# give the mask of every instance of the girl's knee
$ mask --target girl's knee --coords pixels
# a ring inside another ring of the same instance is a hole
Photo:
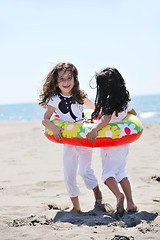
[[[83,178],[85,179],[87,177],[91,174],[93,174],[93,170],[85,168],[81,169],[79,169],[79,175]]]
[[[98,182],[96,176],[94,175],[94,171],[91,169],[84,169],[79,171],[79,175],[83,178],[85,184],[88,189],[92,189],[97,186]]]
[[[78,172],[81,177],[84,178],[86,174],[86,170],[84,169],[79,169],[79,172]]]
[[[75,176],[72,174],[64,174],[64,178],[65,182],[70,184],[71,183],[77,182],[76,181],[76,176]]]

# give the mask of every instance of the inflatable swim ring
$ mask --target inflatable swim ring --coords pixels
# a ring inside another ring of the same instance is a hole
[[[96,140],[92,143],[90,143],[86,137],[86,135],[90,129],[94,126],[94,123],[89,123],[81,124],[70,122],[61,121],[60,119],[56,118],[50,121],[52,122],[59,127],[63,128],[62,132],[61,130],[62,136],[62,141],[56,140],[53,134],[53,132],[45,127],[44,133],[47,138],[52,141],[57,143],[73,145],[91,147],[100,147],[115,146],[132,143],[133,142],[137,140],[141,135],[143,131],[143,129],[142,125],[140,121],[136,116],[129,114],[120,122],[115,123],[111,123],[105,126],[105,127],[98,131],[98,134]],[[86,111],[85,114],[86,117],[91,114],[91,111]]]

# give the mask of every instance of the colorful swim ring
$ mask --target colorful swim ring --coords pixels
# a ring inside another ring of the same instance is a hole
[[[51,141],[63,144],[91,147],[100,147],[115,146],[132,143],[133,142],[137,140],[141,135],[143,131],[143,129],[142,125],[140,121],[136,116],[129,114],[120,122],[115,123],[111,123],[106,126],[100,130],[99,129],[98,134],[96,140],[92,143],[90,143],[86,137],[87,132],[95,125],[93,123],[89,123],[81,124],[69,122],[61,121],[60,119],[56,118],[50,121],[52,122],[59,127],[64,128],[61,132],[62,136],[62,140],[60,141],[55,139],[55,138],[52,131],[46,128],[45,127],[44,133],[47,138]],[[91,114],[91,111],[86,111],[85,114],[86,117]]]

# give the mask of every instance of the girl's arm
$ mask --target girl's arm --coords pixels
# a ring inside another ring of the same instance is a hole
[[[87,136],[89,142],[93,142],[95,141],[97,136],[97,132],[104,127],[110,122],[111,118],[112,115],[104,115],[92,129],[88,132],[86,136]]]
[[[61,132],[62,128],[59,127],[54,124],[50,121],[50,119],[52,115],[55,110],[55,108],[49,105],[48,104],[47,109],[43,117],[42,122],[42,123],[44,126],[52,131],[53,131],[54,136],[57,140],[61,140],[62,139]]]
[[[87,97],[84,103],[85,106],[91,109],[95,109],[95,104],[88,98]]]

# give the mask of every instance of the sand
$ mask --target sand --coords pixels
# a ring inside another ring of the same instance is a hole
[[[160,148],[159,140],[160,136],[160,123],[144,125],[144,132],[141,138],[131,145],[127,161],[127,171],[132,187],[134,200],[139,210],[137,213],[131,214],[125,213],[123,217],[119,219],[116,218],[115,212],[106,212],[94,209],[94,199],[92,191],[87,190],[80,176],[78,176],[78,183],[81,190],[80,200],[82,213],[75,213],[67,211],[71,206],[70,200],[66,192],[65,185],[63,179],[63,172],[62,159],[63,145],[50,142],[42,133],[42,127],[40,122],[2,123],[1,121],[0,126],[0,240],[15,240],[24,239],[28,240],[57,239],[61,240],[65,239],[112,239],[117,240],[138,239],[160,239]],[[101,165],[99,148],[93,150],[93,160],[92,165],[99,182],[103,195],[104,202],[111,204],[112,208],[115,209],[116,203],[115,197],[101,181]]]

